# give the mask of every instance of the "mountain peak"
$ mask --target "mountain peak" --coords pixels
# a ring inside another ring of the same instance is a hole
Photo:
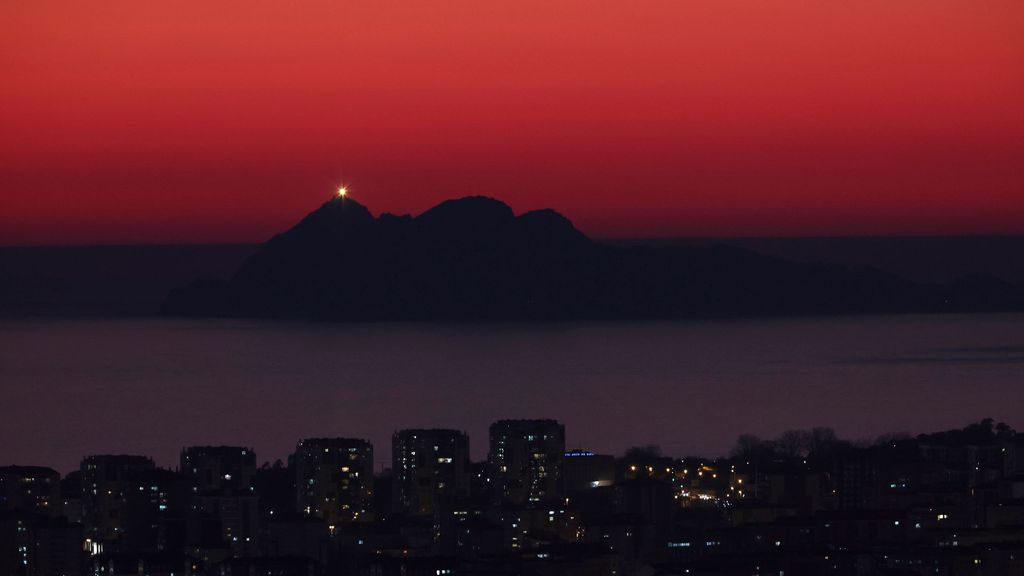
[[[357,213],[360,217],[364,214],[370,214],[369,210],[362,204],[350,196],[340,197],[342,196],[337,196],[325,202],[316,210],[312,213],[315,213],[323,211],[338,214],[352,215]]]
[[[491,237],[515,221],[515,216],[511,208],[499,200],[482,196],[470,196],[443,202],[421,214],[415,220],[424,230],[442,237],[454,238],[461,237]]]
[[[516,218],[511,208],[503,202],[486,196],[468,196],[462,198],[446,200],[423,213],[416,219],[423,224],[430,225],[463,225],[476,222],[486,224],[507,223]]]
[[[369,222],[375,219],[367,208],[355,200],[349,197],[336,197],[326,202],[305,217],[293,228],[285,233],[296,232],[312,232],[327,233],[341,224],[349,225]]]

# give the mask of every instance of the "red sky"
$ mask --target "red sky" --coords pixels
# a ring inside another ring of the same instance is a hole
[[[323,0],[157,1],[5,0],[0,12],[0,244],[260,241],[316,207],[343,181],[372,210],[417,213],[442,199],[469,194],[494,195],[521,211],[550,205],[593,236],[679,236],[1024,233],[1024,3],[1019,0]]]

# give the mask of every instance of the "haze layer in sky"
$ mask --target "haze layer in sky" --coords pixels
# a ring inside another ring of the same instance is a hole
[[[473,194],[498,196],[518,210],[555,207],[593,236],[697,236],[1024,233],[1024,2],[1017,0],[337,0],[267,1],[7,0],[0,7],[0,244],[259,241],[289,225],[328,198],[341,182],[374,211],[418,212],[445,198]]]

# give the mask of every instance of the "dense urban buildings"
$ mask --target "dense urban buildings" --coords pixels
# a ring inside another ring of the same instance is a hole
[[[665,575],[736,574],[939,575],[1024,573],[1024,437],[1005,425],[985,420],[960,429],[914,437],[890,436],[860,445],[840,440],[827,428],[788,432],[771,441],[742,435],[728,458],[666,456],[655,446],[637,447],[616,458],[579,449],[565,451],[565,428],[554,420],[504,420],[491,426],[487,462],[471,462],[466,432],[442,429],[407,429],[394,432],[391,469],[373,470],[373,447],[363,439],[313,438],[300,441],[289,461],[257,466],[256,454],[249,447],[197,446],[184,448],[177,470],[159,468],[146,456],[102,455],[84,457],[80,469],[63,477],[47,467],[9,466],[0,468],[0,576],[323,576],[331,574],[374,575]]]
[[[534,504],[558,499],[561,495],[561,472],[563,456],[565,451],[565,431],[561,424],[553,420],[502,420],[491,425],[489,460],[492,484],[496,500],[521,505],[528,503]]]
[[[86,457],[81,463],[83,524],[86,528],[87,537],[93,546],[101,550],[103,544],[111,545],[117,543],[125,532],[124,528],[125,520],[130,516],[128,509],[133,481],[136,476],[156,468],[154,463],[149,457],[126,455],[95,455]]]
[[[195,446],[184,449],[181,454],[180,471],[188,480],[194,493],[229,492],[251,492],[257,467],[256,456],[252,448],[225,446]]]
[[[602,455],[580,450],[574,450],[564,453],[562,470],[563,482],[563,487],[567,495],[585,491],[594,488],[612,486],[615,481],[615,457],[611,455]]]
[[[462,431],[439,429],[408,429],[395,432],[392,443],[392,481],[394,494],[392,504],[395,510],[411,514],[423,514],[430,515],[443,510],[450,510],[455,503],[468,498],[470,493],[471,471],[468,436]]]
[[[344,522],[372,520],[374,482],[373,449],[369,442],[360,439],[340,438],[313,438],[300,441],[294,456],[297,486],[297,506],[300,513],[325,520],[331,532]]]
[[[194,549],[205,550],[205,557],[215,556],[224,559],[241,555],[250,555],[258,551],[258,498],[255,492],[256,455],[251,448],[226,446],[194,446],[182,450],[179,471],[185,478],[192,496],[192,505],[189,513],[193,526],[197,523],[202,526],[197,537],[192,537],[188,540]]]
[[[58,516],[61,512],[60,489],[60,474],[53,469],[33,466],[0,466],[0,511],[20,510],[38,513],[49,516]]]

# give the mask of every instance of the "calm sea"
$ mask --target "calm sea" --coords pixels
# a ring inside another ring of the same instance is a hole
[[[770,437],[791,428],[827,425],[849,439],[867,439],[883,433],[935,431],[990,416],[1024,429],[1024,315],[910,316],[705,322],[526,325],[317,324],[238,321],[101,320],[5,321],[0,324],[0,464],[46,465],[64,472],[76,468],[82,456],[95,453],[138,453],[151,455],[162,465],[173,466],[183,445],[231,444],[253,446],[261,460],[285,459],[300,438],[314,436],[364,437],[374,443],[379,468],[389,460],[391,432],[401,427],[447,427],[467,430],[475,457],[486,454],[488,424],[497,419],[547,417],[565,422],[569,447],[616,454],[631,446],[653,443],[672,455],[727,453],[740,432]]]

